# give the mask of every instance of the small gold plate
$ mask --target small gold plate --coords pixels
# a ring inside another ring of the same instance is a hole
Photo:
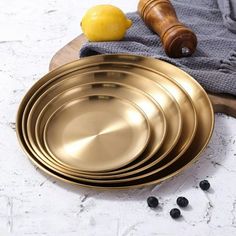
[[[33,144],[34,149],[38,149],[50,160],[55,164],[56,164],[50,155],[45,150],[45,146],[43,143],[43,133],[44,127],[49,118],[51,114],[55,112],[62,104],[74,99],[83,96],[88,96],[92,94],[96,94],[102,96],[114,96],[121,97],[130,101],[136,104],[139,108],[143,110],[147,117],[152,131],[150,139],[144,152],[139,158],[147,160],[153,156],[161,146],[164,140],[166,133],[166,120],[162,108],[143,92],[135,88],[115,83],[91,83],[87,84],[84,84],[80,86],[76,86],[63,92],[58,94],[58,91],[53,89],[53,87],[50,87],[47,92],[42,95],[37,101],[32,109],[31,114],[28,119],[28,124],[30,124],[35,118],[34,114],[38,114],[37,104],[43,105],[46,104],[43,109],[37,117],[35,128],[35,130],[29,130],[28,134],[34,145]],[[76,172],[76,166],[71,167],[66,165],[64,161],[64,163],[59,162],[60,166],[65,168],[69,167],[69,173],[73,173],[73,168]],[[48,92],[51,96],[55,94],[55,97],[47,103],[47,99],[46,99]],[[37,145],[35,145],[34,137],[36,137]],[[81,169],[77,172],[81,174]],[[84,126],[83,129],[87,129]],[[54,158],[56,162],[57,158]]]
[[[145,113],[134,104],[126,100],[112,96],[92,95],[85,97],[76,99],[68,102],[56,110],[48,120],[45,126],[44,133],[44,143],[50,155],[57,159],[62,163],[82,171],[107,171],[119,168],[129,163],[139,156],[147,146],[150,134],[150,128]]]

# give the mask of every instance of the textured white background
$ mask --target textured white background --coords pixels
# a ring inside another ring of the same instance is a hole
[[[20,148],[16,138],[14,123],[19,102],[28,89],[43,75],[47,72],[50,59],[57,50],[75,37],[81,33],[79,24],[85,10],[91,6],[102,2],[114,4],[126,11],[134,11],[138,1],[132,0],[107,1],[85,0],[0,0],[0,7],[0,236],[11,235],[84,236],[113,236],[148,236],[155,235],[208,236],[236,235],[236,120],[223,115],[217,115],[215,129],[211,142],[197,164],[177,177],[159,186],[129,191],[104,192],[72,187],[42,173],[27,159]],[[181,195],[186,196],[190,202],[190,207],[182,212],[183,218],[177,221],[172,220],[169,216],[169,210],[175,206],[176,197]],[[146,204],[146,198],[150,195],[157,195],[162,205],[156,210],[149,209]],[[206,194],[197,187],[200,180],[208,178],[213,188]]]

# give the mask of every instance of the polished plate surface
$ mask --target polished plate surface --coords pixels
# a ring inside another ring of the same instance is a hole
[[[150,136],[150,128],[145,113],[141,111],[138,107],[124,99],[112,96],[101,96],[93,95],[81,98],[70,101],[58,108],[47,121],[44,131],[44,139],[45,145],[49,153],[61,162],[83,171],[105,171],[119,168],[133,161],[146,147]]]
[[[41,151],[48,159],[53,158],[45,150],[45,146],[43,143],[43,133],[44,127],[49,118],[58,108],[60,106],[65,103],[82,96],[87,96],[93,94],[97,94],[103,96],[116,96],[121,97],[130,101],[134,103],[143,110],[147,117],[151,128],[151,134],[150,139],[145,150],[141,155],[146,159],[151,158],[157,151],[161,146],[164,140],[166,133],[166,121],[164,113],[159,104],[155,103],[153,99],[150,98],[141,91],[134,88],[115,83],[91,83],[73,87],[61,93],[57,94],[53,87],[48,90],[48,93],[55,94],[55,97],[47,103],[46,103],[45,97],[47,93],[39,98],[32,109],[31,116],[28,120],[34,119],[34,113],[38,114],[37,110],[37,104],[46,104],[45,107],[43,109],[37,117],[36,125],[35,126],[35,130],[30,130],[29,135],[31,138],[36,136],[36,139],[38,147],[34,144],[34,149],[39,147]],[[72,169],[76,169],[75,165],[66,172],[73,173]],[[69,166],[65,165],[65,162],[62,163],[64,168]],[[34,131],[36,135],[31,135]],[[83,129],[87,129],[84,126]],[[55,163],[52,159],[51,161]]]
[[[182,128],[182,119],[179,107],[172,95],[167,91],[160,85],[151,80],[147,79],[146,77],[131,73],[120,71],[107,71],[93,70],[93,67],[90,72],[78,73],[75,75],[58,79],[51,91],[46,93],[45,96],[49,100],[55,97],[55,94],[60,91],[63,91],[67,88],[71,88],[71,85],[87,83],[92,81],[95,82],[103,82],[105,83],[110,81],[115,83],[119,82],[123,82],[127,85],[136,87],[149,94],[153,99],[159,103],[163,110],[165,114],[167,127],[166,136],[166,142],[164,141],[160,149],[156,154],[156,155],[150,158],[150,162],[149,166],[145,165],[146,160],[145,156],[142,155],[126,168],[124,168],[118,171],[114,171],[114,173],[120,173],[124,172],[128,170],[135,169],[134,171],[125,173],[121,176],[126,176],[138,173],[147,169],[160,161],[166,157],[170,151],[174,148],[180,137],[181,132]],[[32,137],[30,139],[35,140],[34,134],[35,123],[40,112],[44,108],[44,103],[35,102],[39,104],[31,109],[29,117],[27,124],[28,128],[27,129],[28,135]],[[39,152],[38,154],[44,159],[46,158]],[[142,168],[137,168],[142,164]],[[35,141],[30,142],[34,145]],[[33,149],[37,151],[37,147]],[[119,175],[115,176],[118,178]],[[141,176],[138,178],[142,178]],[[31,132],[29,131],[34,130]]]
[[[165,62],[148,58],[128,55],[108,55],[104,56],[100,56],[92,57],[77,61],[64,66],[52,72],[47,75],[32,87],[23,100],[19,109],[17,121],[17,133],[21,144],[27,155],[40,167],[46,171],[62,179],[76,183],[84,186],[114,188],[124,188],[142,186],[150,184],[155,184],[167,179],[177,174],[182,171],[196,160],[199,155],[206,146],[212,134],[214,123],[214,116],[212,107],[206,93],[197,82],[181,70]],[[191,98],[194,104],[197,113],[198,125],[196,135],[192,143],[185,153],[181,156],[173,163],[159,172],[154,172],[150,175],[144,178],[131,180],[122,183],[112,182],[97,182],[93,180],[86,180],[76,177],[64,174],[63,171],[59,171],[46,164],[43,159],[39,159],[31,149],[24,137],[23,132],[26,126],[22,126],[23,118],[23,113],[26,111],[25,118],[27,118],[28,111],[25,110],[27,105],[32,105],[31,97],[39,91],[39,87],[44,86],[54,80],[62,76],[83,68],[89,64],[97,65],[106,64],[118,64],[122,62],[131,65],[138,65],[145,68],[168,76],[170,80],[182,86]]]
[[[39,103],[42,107],[49,98],[50,97],[54,97],[60,91],[70,86],[91,81],[105,81],[120,82],[134,86],[140,86],[140,89],[146,91],[155,97],[157,101],[162,101],[154,95],[160,90],[153,91],[156,83],[153,83],[154,80],[167,88],[175,97],[180,106],[183,122],[183,127],[181,132],[181,136],[177,144],[171,152],[170,154],[166,153],[158,158],[158,153],[147,162],[147,155],[141,155],[141,158],[136,159],[137,163],[132,163],[126,168],[124,168],[110,172],[89,174],[85,173],[77,173],[72,170],[69,170],[70,173],[76,176],[94,179],[117,179],[138,174],[141,174],[136,178],[141,178],[149,174],[150,170],[154,170],[157,172],[173,162],[181,156],[190,145],[195,135],[197,122],[195,109],[190,99],[181,88],[174,84],[164,77],[152,72],[133,67],[138,73],[136,74],[128,72],[128,66],[124,67],[123,71],[121,66],[114,65],[111,69],[106,66],[100,65],[101,71],[96,70],[92,67],[88,68],[91,72],[70,77],[51,87],[41,97],[35,104]],[[77,96],[77,94],[83,94],[82,87],[66,92],[71,96]],[[38,117],[38,110],[42,111],[40,107],[36,106],[32,108],[33,119],[38,118],[39,121],[40,115]],[[48,115],[46,115],[40,125],[40,129],[35,131],[36,135],[42,136],[40,130],[42,130],[44,124],[47,119]],[[150,111],[147,110],[148,108],[142,99],[139,104],[144,111],[150,115]],[[113,94],[120,91],[120,96],[127,96],[128,92],[122,92],[122,89],[113,88]],[[169,123],[175,122],[174,116],[167,116]],[[99,93],[99,88],[94,86],[93,90]],[[30,116],[28,124],[32,123]],[[103,88],[105,91],[112,88]],[[134,95],[129,99],[135,99]],[[143,83],[138,83],[137,79]],[[137,103],[137,98],[133,102]],[[165,105],[165,110],[169,110]],[[138,75],[143,75],[143,77],[139,77]],[[40,147],[40,141],[37,141]],[[135,170],[131,171],[130,170],[135,168]],[[32,125],[33,128],[36,125]]]

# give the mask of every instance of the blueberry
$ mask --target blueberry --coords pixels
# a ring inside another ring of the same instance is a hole
[[[187,206],[189,203],[188,199],[184,197],[178,197],[176,201],[177,205],[181,207],[187,207]]]
[[[207,191],[210,187],[210,183],[206,180],[202,180],[199,184],[200,188],[205,191]]]
[[[149,207],[154,208],[156,208],[158,206],[159,202],[157,198],[153,196],[149,196],[151,197],[148,197],[147,202]]]
[[[176,219],[180,217],[181,215],[181,213],[179,209],[175,208],[173,208],[170,212],[170,216],[174,219]]]

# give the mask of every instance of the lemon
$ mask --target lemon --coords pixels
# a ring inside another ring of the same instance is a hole
[[[113,41],[122,40],[126,34],[126,30],[132,25],[132,21],[128,19],[122,11],[118,8],[114,6],[110,5],[98,5],[89,9],[86,13],[82,19],[81,23],[81,27],[83,32],[89,41]]]

